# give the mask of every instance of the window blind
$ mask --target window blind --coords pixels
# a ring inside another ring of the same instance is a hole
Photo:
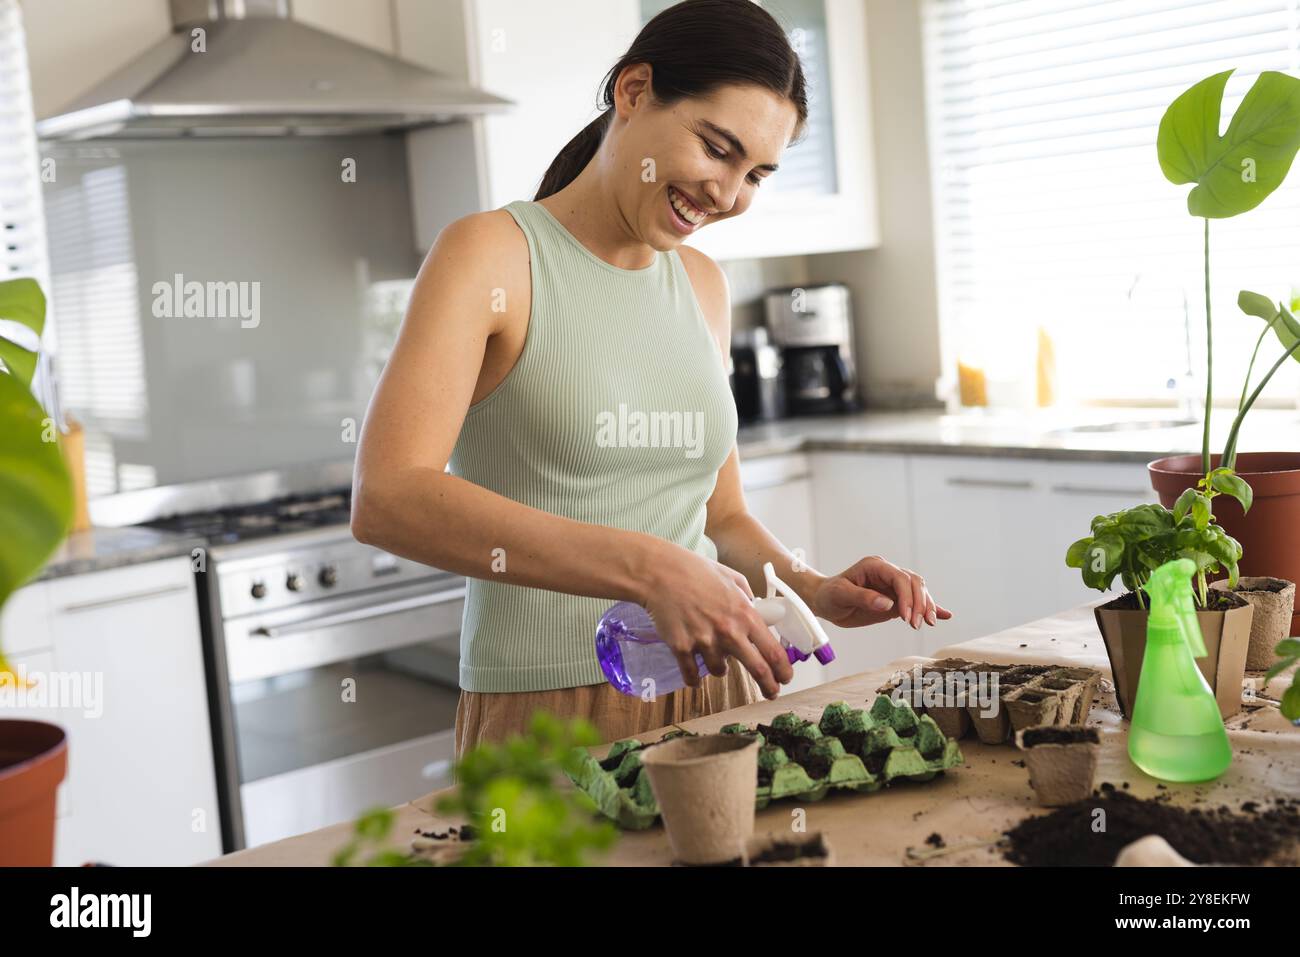
[[[1202,262],[1203,223],[1186,212],[1187,190],[1163,179],[1155,148],[1158,124],[1169,103],[1190,85],[1214,73],[1236,68],[1224,94],[1223,129],[1259,72],[1270,69],[1300,75],[1300,4],[1295,0],[923,0],[928,115],[945,361],[987,367],[992,378],[1033,368],[1040,326],[1052,337],[1063,396],[1083,401],[1142,402],[1204,392],[1205,325]],[[1210,223],[1216,400],[1235,405],[1261,324],[1235,306],[1241,288],[1289,299],[1300,288],[1300,175],[1293,173],[1280,189],[1251,213]],[[1293,406],[1300,396],[1300,363],[1287,363],[1259,403]],[[1271,336],[1262,348],[1256,376],[1282,353]]]
[[[48,277],[41,206],[40,176],[24,37],[18,0],[0,0],[0,224],[3,228],[3,242],[0,246],[0,276],[7,278],[30,276],[44,283]]]
[[[0,280],[28,277],[36,279],[48,293],[49,277],[40,183],[40,172],[25,42],[18,0],[0,0]],[[33,392],[47,409],[52,407],[47,351],[42,351],[32,386]],[[15,322],[0,320],[5,335],[30,349],[36,349],[40,345],[28,329]],[[43,349],[48,350],[53,339],[48,322]]]

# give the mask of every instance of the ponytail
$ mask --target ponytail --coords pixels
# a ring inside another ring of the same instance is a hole
[[[795,105],[800,128],[807,121],[807,92],[803,69],[780,24],[753,0],[685,0],[660,12],[646,24],[626,52],[603,78],[599,104],[602,113],[580,132],[558,153],[543,177],[534,201],[542,200],[569,185],[594,158],[611,123],[617,80],[627,66],[645,62],[652,67],[651,88],[656,102],[667,107],[687,97],[704,96],[725,84],[753,84],[787,98]]]
[[[602,107],[602,112],[566,144],[553,161],[543,177],[533,201],[538,201],[556,193],[572,182],[596,154],[610,124],[612,113],[608,107]]]

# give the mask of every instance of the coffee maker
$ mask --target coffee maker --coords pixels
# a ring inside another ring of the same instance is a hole
[[[857,380],[853,355],[850,297],[847,287],[840,282],[772,289],[764,297],[766,324],[773,341],[781,350],[786,408],[790,415],[810,415],[853,411],[859,408],[856,393]]]
[[[770,343],[768,332],[764,327],[739,330],[733,333],[731,347],[732,371],[732,389],[736,402],[738,418],[742,424],[780,419],[786,416],[785,384],[782,372],[780,350]]]

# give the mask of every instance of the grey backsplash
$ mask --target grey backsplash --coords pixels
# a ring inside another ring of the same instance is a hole
[[[64,408],[87,427],[87,491],[95,495],[352,457],[355,437],[419,264],[412,232],[404,143],[400,137],[85,143],[48,148],[57,175],[45,188],[52,264],[51,316]],[[201,317],[159,316],[178,275],[187,283],[234,283],[250,309],[221,317],[223,298],[204,299]],[[343,176],[348,160],[355,161],[355,182]]]

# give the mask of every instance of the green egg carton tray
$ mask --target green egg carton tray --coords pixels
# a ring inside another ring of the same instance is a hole
[[[964,761],[957,741],[946,737],[932,717],[917,714],[906,701],[895,703],[888,696],[879,695],[868,710],[856,709],[841,701],[828,705],[817,723],[788,712],[754,728],[735,723],[722,728],[720,733],[754,735],[759,741],[756,808],[780,799],[819,800],[832,790],[873,792],[897,780],[926,781]],[[648,745],[634,738],[615,742],[602,760],[584,751],[571,779],[593,801],[600,811],[623,828],[637,830],[650,827],[660,815],[647,775],[642,772],[641,753]],[[691,734],[680,730],[665,734],[660,741]]]

